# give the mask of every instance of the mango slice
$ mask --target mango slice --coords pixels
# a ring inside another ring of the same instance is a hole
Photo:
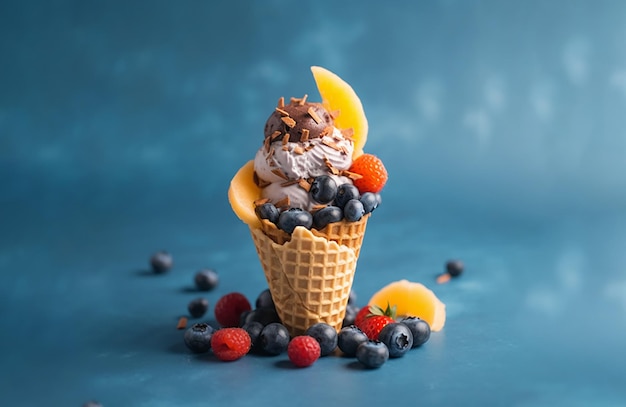
[[[439,300],[435,294],[421,283],[413,282],[406,280],[400,280],[387,285],[374,294],[368,303],[370,305],[376,305],[384,309],[389,305],[398,307],[396,311],[398,316],[411,316],[418,317],[424,320],[429,324],[432,331],[439,331],[445,326],[446,314],[445,304]]]
[[[232,208],[236,215],[245,223],[251,227],[258,228],[262,227],[260,221],[255,212],[255,208],[254,201],[261,197],[261,191],[254,181],[254,161],[250,160],[245,165],[240,168],[231,181],[228,193],[228,198]]]
[[[351,86],[335,74],[322,67],[312,65],[311,70],[324,105],[329,112],[340,111],[335,120],[335,125],[340,129],[345,129],[352,128],[354,131],[352,138],[354,139],[354,147],[353,158],[357,157],[363,153],[363,148],[367,140],[368,124],[361,101]]]

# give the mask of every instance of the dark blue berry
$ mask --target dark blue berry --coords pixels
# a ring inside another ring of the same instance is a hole
[[[251,311],[246,314],[243,320],[243,324],[250,322],[258,322],[265,326],[271,323],[277,322],[281,322],[275,308],[258,308]]]
[[[330,354],[334,351],[337,346],[337,332],[334,328],[329,325],[325,323],[316,323],[308,328],[305,332],[305,335],[311,336],[317,340],[320,345],[321,352],[319,356],[326,356]]]
[[[411,330],[413,337],[413,343],[412,347],[414,348],[422,345],[428,341],[430,337],[431,332],[430,325],[425,321],[419,318],[415,317],[405,317],[400,322],[405,325]]]
[[[190,314],[193,318],[197,318],[201,317],[208,311],[209,305],[208,301],[204,298],[198,298],[191,301],[188,305],[188,310]]]
[[[366,334],[362,332],[359,328],[353,325],[345,327],[341,329],[338,335],[338,347],[346,356],[351,357],[355,357],[358,346],[362,343],[368,341],[368,338]]]
[[[290,340],[290,335],[286,327],[279,323],[271,323],[264,327],[259,336],[259,343],[263,351],[270,355],[278,355],[286,351]]]
[[[256,215],[261,219],[266,219],[275,224],[278,220],[280,212],[271,202],[267,202],[263,204],[256,207],[255,210]]]
[[[336,197],[338,188],[336,183],[330,176],[326,175],[323,175],[316,177],[311,185],[309,192],[312,198],[317,202],[321,204],[326,204],[332,202]]]
[[[378,200],[375,194],[371,192],[365,192],[359,199],[361,202],[363,206],[366,215],[367,214],[372,212],[377,208],[378,204]]]
[[[270,291],[269,289],[264,289],[259,295],[256,300],[255,305],[256,308],[270,308],[275,309],[275,305]]]
[[[327,226],[328,224],[341,221],[343,218],[343,211],[339,207],[335,206],[327,206],[315,212],[313,216],[313,228],[320,230]]]
[[[381,205],[382,203],[382,197],[380,193],[376,193],[377,205],[376,205],[377,207]]]
[[[354,324],[356,316],[358,313],[359,309],[356,305],[348,304],[346,308],[346,310],[343,321],[342,322],[342,327],[345,327]]]
[[[194,281],[196,286],[198,290],[203,291],[209,291],[213,289],[218,285],[219,279],[218,275],[215,270],[211,269],[202,269],[197,272],[194,277]]]
[[[373,340],[369,340],[358,345],[355,355],[358,361],[362,363],[365,367],[372,368],[378,368],[384,364],[389,358],[389,351],[386,345],[379,341]]]
[[[251,339],[252,347],[255,351],[260,349],[259,340],[261,332],[264,327],[260,322],[252,321],[244,324],[242,327],[249,335]]]
[[[412,348],[413,342],[413,338],[411,330],[405,325],[401,323],[390,323],[381,330],[379,334],[379,341],[383,342],[387,347],[389,352],[389,356],[393,358],[403,356],[406,352]]]
[[[457,277],[463,273],[464,269],[464,264],[459,260],[451,260],[446,263],[446,270],[448,274],[452,277]]]
[[[337,195],[334,202],[335,205],[343,209],[343,208],[348,201],[352,199],[359,199],[359,192],[356,186],[347,183],[339,186],[337,191]]]
[[[153,271],[158,274],[163,273],[169,270],[173,265],[173,258],[171,254],[166,251],[162,250],[155,253],[151,256],[150,263]]]
[[[185,345],[193,352],[198,353],[204,353],[209,351],[212,345],[210,345],[212,336],[215,331],[213,327],[205,323],[197,323],[185,331],[184,338]]]
[[[303,226],[308,229],[310,229],[312,225],[312,216],[310,212],[303,210],[299,208],[292,208],[282,212],[279,217],[277,225],[279,229],[291,234],[297,226]]]
[[[92,400],[93,401],[89,401],[83,404],[82,407],[103,407],[102,404],[96,401]]]
[[[358,199],[351,199],[345,204],[344,209],[344,216],[346,220],[350,222],[354,222],[358,221],[362,218],[365,213],[363,205]]]

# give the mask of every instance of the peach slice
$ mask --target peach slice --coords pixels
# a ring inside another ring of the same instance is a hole
[[[258,228],[262,225],[255,212],[254,201],[261,197],[261,191],[254,181],[254,161],[250,160],[245,165],[240,168],[231,181],[228,193],[228,198],[232,208],[236,215],[245,223],[251,227]]]
[[[446,311],[445,304],[439,300],[433,292],[422,284],[405,280],[400,280],[387,285],[374,294],[368,303],[370,305],[376,305],[384,309],[389,305],[397,307],[396,311],[398,316],[411,316],[418,317],[428,322],[432,331],[439,331],[444,327],[446,318]]]
[[[335,120],[335,125],[340,129],[344,129],[353,128],[354,147],[353,158],[357,157],[363,153],[363,148],[367,140],[368,124],[361,101],[351,86],[335,74],[322,67],[312,65],[311,70],[324,105],[329,112],[339,111],[339,114]]]

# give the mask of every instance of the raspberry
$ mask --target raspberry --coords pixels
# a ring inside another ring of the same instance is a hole
[[[388,174],[381,160],[377,157],[371,154],[363,154],[354,160],[349,170],[349,171],[360,175],[363,177],[354,181],[354,185],[356,186],[361,194],[368,192],[376,193],[380,192],[386,183],[388,178]]]
[[[287,353],[290,360],[296,367],[307,367],[311,365],[320,357],[321,351],[320,345],[316,339],[307,335],[301,335],[293,338],[289,343]]]
[[[223,327],[235,327],[239,326],[240,318],[243,313],[251,310],[251,305],[247,298],[243,294],[236,292],[232,292],[221,297],[215,304],[214,311],[217,322]]]
[[[215,356],[222,361],[233,361],[242,357],[248,353],[251,347],[251,340],[249,335],[243,328],[222,328],[214,333],[211,339],[211,347]]]

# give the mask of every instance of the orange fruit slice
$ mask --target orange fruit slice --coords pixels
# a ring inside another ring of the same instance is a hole
[[[439,331],[445,326],[446,313],[445,304],[439,300],[433,292],[422,284],[405,280],[400,280],[387,285],[374,294],[367,305],[376,305],[384,309],[389,305],[397,307],[396,311],[398,317],[405,316],[411,316],[418,317],[424,320],[429,324],[432,331]]]
[[[254,182],[254,161],[250,160],[245,165],[240,168],[231,181],[228,193],[228,198],[232,208],[235,213],[242,221],[250,226],[256,228],[261,227],[260,221],[255,212],[254,201],[258,199],[261,195],[261,190]]]
[[[335,125],[340,129],[345,129],[352,128],[354,132],[352,137],[354,141],[354,147],[353,158],[357,157],[363,153],[363,148],[367,140],[368,124],[361,101],[352,87],[338,76],[324,68],[312,65],[311,69],[318,89],[325,107],[329,112],[340,111],[335,120]]]

